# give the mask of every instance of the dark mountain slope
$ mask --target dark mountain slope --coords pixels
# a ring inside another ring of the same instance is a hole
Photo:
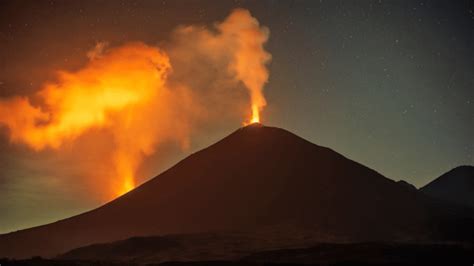
[[[423,192],[431,196],[441,199],[468,206],[474,209],[474,166],[459,166],[442,175],[425,186],[420,189]]]
[[[93,211],[54,223],[0,236],[0,256],[27,257],[34,255],[53,256],[74,248],[94,243],[107,242],[135,236],[231,231],[247,232],[270,231],[290,237],[304,237],[325,238],[354,241],[430,239],[474,239],[472,219],[461,212],[442,203],[436,204],[419,192],[406,188],[368,168],[356,163],[329,149],[315,145],[285,130],[257,125],[252,125],[238,130],[215,144],[190,156],[160,175],[127,194]]]

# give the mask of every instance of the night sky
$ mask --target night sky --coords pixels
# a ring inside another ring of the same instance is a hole
[[[266,48],[272,55],[269,81],[265,88],[268,105],[263,114],[263,124],[284,128],[319,145],[326,146],[395,180],[403,179],[419,187],[454,167],[474,163],[474,19],[474,2],[470,1],[406,1],[109,1],[0,1],[0,97],[31,94],[45,82],[53,79],[57,69],[75,70],[86,62],[85,54],[98,42],[106,41],[112,46],[138,40],[158,47],[178,25],[201,24],[208,25],[222,20],[236,7],[246,8],[271,32]],[[0,233],[54,221],[98,206],[101,202],[87,196],[88,187],[78,181],[81,173],[76,163],[52,151],[35,152],[23,146],[10,144],[3,129],[0,136]],[[150,156],[140,171],[141,181],[154,176],[190,153],[213,143],[241,126],[241,121],[225,121],[214,130],[192,139],[191,149],[183,151],[172,147],[164,149],[159,156]]]

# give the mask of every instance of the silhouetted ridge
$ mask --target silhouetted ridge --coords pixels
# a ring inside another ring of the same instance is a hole
[[[474,208],[474,166],[459,166],[447,172],[420,189],[420,190],[429,195],[437,198],[468,206]]]

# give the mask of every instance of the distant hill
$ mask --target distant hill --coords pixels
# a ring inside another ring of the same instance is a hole
[[[273,238],[285,239],[289,243],[316,241],[330,242],[345,241],[398,241],[463,240],[472,241],[474,237],[474,221],[471,213],[450,204],[433,200],[418,191],[399,184],[366,167],[343,156],[330,149],[313,144],[283,129],[254,124],[238,130],[211,146],[191,155],[171,168],[132,191],[101,207],[86,213],[46,225],[7,234],[0,236],[0,257],[10,257],[23,258],[38,255],[45,257],[55,256],[75,248],[96,243],[115,241],[136,236],[144,236],[222,232],[245,232],[249,235],[265,232]]]
[[[474,208],[474,166],[459,166],[442,175],[425,186],[420,189],[423,192],[431,196],[441,199],[446,200]]]

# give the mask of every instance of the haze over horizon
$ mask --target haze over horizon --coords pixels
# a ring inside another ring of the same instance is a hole
[[[471,1],[444,3],[433,1],[367,1],[361,2],[327,1],[290,2],[254,1],[188,1],[186,10],[176,2],[125,1],[118,5],[109,0],[98,6],[94,1],[72,2],[40,1],[5,2],[0,3],[0,64],[0,95],[3,100],[14,95],[28,95],[38,90],[44,82],[53,80],[57,69],[73,71],[83,66],[87,59],[86,55],[98,42],[107,42],[112,48],[133,41],[140,41],[152,46],[169,40],[171,32],[179,25],[208,25],[223,20],[236,7],[246,8],[264,26],[268,27],[270,36],[264,48],[273,56],[269,67],[270,76],[264,90],[268,105],[262,114],[262,123],[286,129],[316,144],[330,148],[395,180],[402,179],[419,187],[457,166],[474,164],[474,115],[474,42],[474,7]],[[9,144],[6,130],[2,127],[0,138],[0,214],[0,234],[61,219],[101,205],[104,201],[88,197],[92,184],[82,182],[83,171],[80,166],[97,164],[97,156],[77,156],[78,147],[66,146],[65,154],[58,154],[51,150],[35,152],[24,146]],[[182,150],[178,145],[168,142],[160,144],[159,153],[146,157],[137,174],[139,184],[155,176],[184,157],[221,139],[240,127],[247,116],[242,114],[210,125],[203,125],[191,139],[189,148]]]

